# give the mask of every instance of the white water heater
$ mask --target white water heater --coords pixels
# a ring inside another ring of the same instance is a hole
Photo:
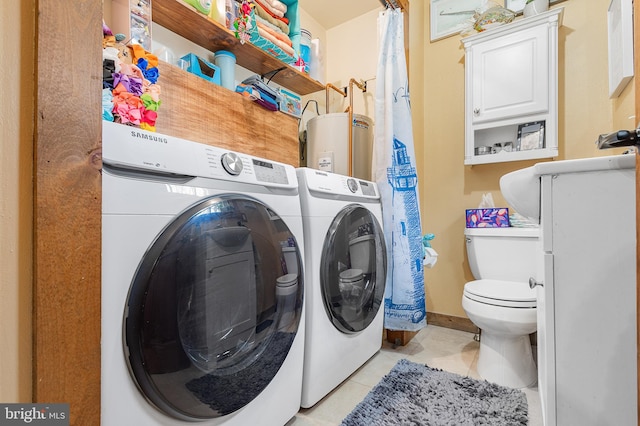
[[[331,113],[311,118],[307,124],[307,138],[308,156],[307,167],[348,176],[348,135],[347,131],[348,113]],[[373,121],[368,117],[353,113],[352,132],[352,176],[366,180],[371,180],[371,169],[373,146]]]

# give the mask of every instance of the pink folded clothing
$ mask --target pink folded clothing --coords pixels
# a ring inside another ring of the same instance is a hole
[[[260,36],[267,40],[268,40],[284,51],[287,55],[288,53],[291,57],[295,56],[295,52],[293,48],[270,34],[270,33],[258,26],[258,32]]]
[[[283,30],[273,23],[265,19],[258,15],[258,14],[254,13],[253,15],[255,19],[256,22],[260,22],[265,26],[270,28],[274,31],[282,33],[288,37],[288,33],[285,33]]]
[[[284,17],[284,14],[277,10],[271,8],[266,4],[266,0],[254,0],[255,3],[270,15],[273,17],[282,21],[286,24],[287,24],[288,26],[289,22],[288,18]]]
[[[285,18],[279,18],[275,17],[262,7],[256,1],[256,5],[254,9],[256,15],[273,25],[280,29],[284,34],[288,35],[290,31],[289,25],[282,20]]]
[[[274,30],[268,26],[257,20],[256,21],[257,27],[265,31],[275,38],[289,46],[292,46],[292,42],[290,38],[282,32]]]

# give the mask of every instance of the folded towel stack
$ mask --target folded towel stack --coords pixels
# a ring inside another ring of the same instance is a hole
[[[278,0],[253,0],[256,5],[256,13],[261,17],[279,27],[287,36],[289,32],[289,20],[285,15],[287,11],[287,6]]]
[[[510,223],[512,227],[525,228],[538,228],[539,224],[532,221],[516,212],[509,216]]]
[[[299,47],[299,30],[297,0],[252,0],[254,5],[252,15],[255,19],[251,37],[251,42],[262,49],[272,54],[285,63],[292,63],[297,60]]]

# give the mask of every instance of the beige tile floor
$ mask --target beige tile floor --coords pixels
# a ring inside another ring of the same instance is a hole
[[[311,408],[302,410],[285,426],[324,426],[339,425],[341,421],[391,369],[399,359],[404,358],[436,368],[478,379],[476,367],[479,345],[473,338],[475,334],[436,326],[429,325],[417,334],[406,346],[394,348],[390,343],[385,341],[381,350],[337,388]],[[523,389],[527,397],[529,408],[529,426],[542,426],[542,421],[537,387]]]

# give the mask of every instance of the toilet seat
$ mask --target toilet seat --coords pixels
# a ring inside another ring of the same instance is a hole
[[[525,308],[536,308],[536,290],[529,288],[528,283],[522,282],[484,279],[469,282],[465,284],[463,293],[465,297],[480,303],[504,307]]]
[[[295,286],[297,286],[297,282],[298,276],[299,275],[291,273],[278,277],[276,280],[276,284],[277,288],[281,288],[281,289],[290,287]]]
[[[363,271],[360,269],[347,269],[339,274],[339,281],[343,283],[348,283],[352,284],[363,280]]]

